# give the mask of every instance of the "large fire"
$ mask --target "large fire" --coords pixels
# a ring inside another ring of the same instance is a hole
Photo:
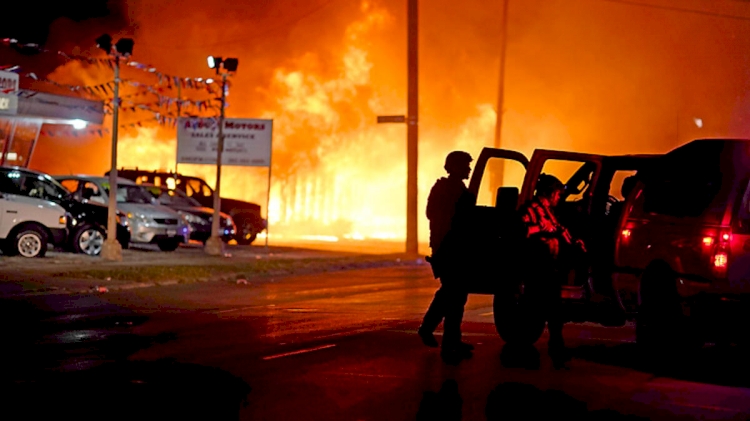
[[[130,1],[125,4],[134,23],[120,35],[135,36],[135,60],[151,63],[168,74],[210,77],[204,61],[208,54],[239,57],[240,65],[230,90],[228,116],[274,119],[272,186],[268,214],[272,235],[316,235],[328,238],[401,239],[405,236],[406,130],[402,124],[376,124],[376,116],[406,112],[406,57],[405,2],[392,0],[348,2],[261,2],[253,7],[226,0],[207,6],[198,0]],[[747,136],[744,107],[748,77],[738,57],[750,47],[746,21],[602,1],[529,0],[510,4],[503,118],[503,147],[519,150],[529,156],[535,148],[565,149],[599,153],[660,153],[696,137]],[[449,151],[462,148],[476,157],[483,146],[493,145],[497,106],[501,0],[437,1],[420,4],[420,122],[419,209],[423,210],[431,184],[443,174],[443,159]],[[32,166],[56,171],[104,173],[108,166],[108,140],[43,139]],[[119,167],[175,169],[175,128],[147,126],[125,130],[119,140]],[[221,178],[224,196],[258,202],[265,208],[268,171],[263,168],[225,167]],[[96,84],[112,76],[107,71],[70,64],[51,76],[64,83]],[[750,16],[747,6],[720,0],[703,11]],[[41,146],[52,142],[67,153],[85,146],[90,164],[58,156]],[[179,165],[179,171],[215,182],[213,167]],[[517,184],[523,173],[509,166],[505,177]],[[427,222],[420,211],[420,241],[427,240]]]

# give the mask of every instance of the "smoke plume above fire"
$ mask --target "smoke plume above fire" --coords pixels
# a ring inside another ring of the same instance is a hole
[[[405,237],[406,131],[403,124],[376,124],[376,115],[406,113],[406,2],[401,0],[236,2],[160,1],[130,0],[125,6],[130,25],[115,35],[135,38],[134,60],[149,63],[168,75],[212,77],[204,62],[207,55],[237,57],[241,61],[230,91],[228,117],[274,119],[272,188],[268,213],[272,233],[324,235],[353,238],[401,238]],[[750,21],[600,0],[510,0],[503,114],[502,147],[519,150],[529,156],[536,147],[602,153],[661,153],[695,137],[750,136],[747,111],[749,77],[746,73]],[[453,149],[464,149],[476,157],[484,146],[493,146],[497,107],[502,1],[421,1],[420,6],[420,130],[419,205],[423,211],[430,185],[443,174],[443,157]],[[43,138],[32,166],[53,172],[104,172],[108,167],[108,139],[87,140]],[[118,166],[173,170],[175,163],[175,128],[145,125],[121,133]],[[267,169],[226,166],[221,177],[224,195],[263,204],[265,214]],[[50,76],[69,83],[100,83],[112,75],[107,70],[69,64]],[[750,17],[750,7],[740,2],[724,1],[678,3],[701,12]],[[213,167],[179,165],[180,172],[201,176],[214,183]],[[420,241],[427,239],[427,222],[420,211]],[[652,0],[652,6],[675,6],[675,1]],[[95,54],[93,47],[80,44],[80,52]],[[64,148],[66,159],[60,159],[59,148]],[[509,174],[515,183],[520,174]]]

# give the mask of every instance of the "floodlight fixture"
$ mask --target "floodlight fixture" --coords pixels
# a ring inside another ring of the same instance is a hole
[[[238,59],[236,58],[226,58],[223,63],[223,68],[229,72],[233,72],[237,71],[238,63]]]
[[[129,38],[120,38],[115,45],[115,49],[117,53],[125,56],[132,55],[134,45],[134,41]]]
[[[218,69],[222,62],[222,58],[220,57],[208,56],[207,61],[208,63],[208,67],[212,69]]]
[[[112,46],[112,37],[108,34],[104,34],[99,37],[96,40],[97,47],[103,50],[108,54],[112,53],[111,52]]]

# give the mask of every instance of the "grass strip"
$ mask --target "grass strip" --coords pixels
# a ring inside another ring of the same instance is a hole
[[[375,267],[394,266],[403,264],[400,260],[389,258],[366,257],[292,259],[268,259],[225,264],[189,265],[151,265],[94,269],[73,269],[51,272],[50,276],[60,278],[89,279],[109,279],[115,281],[154,282],[173,280],[184,282],[218,278],[233,277],[237,279],[268,275],[282,275],[314,273],[328,271]]]

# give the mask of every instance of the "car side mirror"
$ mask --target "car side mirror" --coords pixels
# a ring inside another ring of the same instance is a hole
[[[513,211],[516,209],[519,197],[519,189],[515,187],[499,187],[497,191],[495,207],[498,209],[505,211]]]

